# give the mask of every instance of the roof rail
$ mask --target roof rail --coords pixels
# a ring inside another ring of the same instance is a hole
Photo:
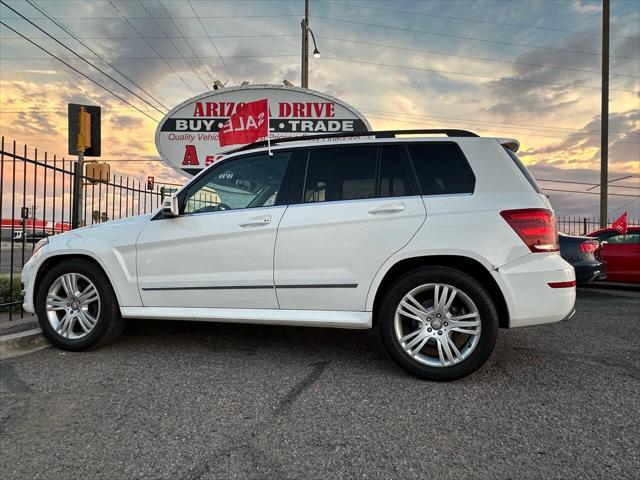
[[[409,129],[407,130],[391,130],[358,132],[340,132],[325,134],[300,136],[279,138],[271,140],[271,145],[290,142],[349,137],[354,137],[373,136],[376,138],[395,138],[399,135],[434,134],[443,134],[449,137],[479,137],[474,133],[466,130],[452,129]],[[262,140],[222,153],[227,154],[252,149],[259,148],[267,146],[267,140]]]

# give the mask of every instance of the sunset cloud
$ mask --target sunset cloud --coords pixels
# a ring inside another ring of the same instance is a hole
[[[521,141],[521,156],[534,172],[570,180],[579,175],[592,180],[599,178],[600,80],[600,2],[579,1],[563,2],[526,2],[483,1],[311,2],[311,24],[324,57],[310,60],[310,87],[335,96],[361,110],[375,128],[466,128],[484,135],[515,137]],[[264,83],[299,82],[301,2],[273,1],[222,2],[202,1],[189,3],[151,0],[110,2],[64,0],[37,3],[108,62],[103,62],[25,2],[9,1],[10,5],[161,110],[210,89],[213,81]],[[103,109],[103,158],[113,160],[112,172],[142,179],[148,174],[167,181],[180,182],[186,179],[159,161],[154,141],[156,123],[18,37],[5,27],[0,27],[0,134],[62,156],[67,152],[67,102],[101,105]],[[635,176],[626,183],[640,187],[640,31],[640,3],[613,0],[611,16],[610,166],[615,174]],[[158,120],[161,114],[61,47],[5,7],[0,8],[4,21]],[[553,206],[563,213],[596,214],[597,195],[552,195]],[[640,201],[630,205],[640,217]]]

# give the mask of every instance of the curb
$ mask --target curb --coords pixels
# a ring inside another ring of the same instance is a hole
[[[44,337],[40,328],[7,335],[0,336],[0,360],[3,360],[27,354],[50,347],[51,345]]]

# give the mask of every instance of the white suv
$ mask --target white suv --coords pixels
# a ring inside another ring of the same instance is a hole
[[[438,137],[399,138],[396,132],[375,132],[357,140],[281,141],[273,145],[271,156],[262,145],[238,150],[196,176],[154,214],[134,217],[67,232],[42,241],[22,272],[25,311],[37,313],[43,332],[52,343],[64,349],[79,350],[108,342],[121,332],[125,318],[192,320],[347,328],[378,328],[389,354],[401,367],[421,377],[436,380],[458,379],[478,369],[489,357],[500,329],[560,321],[573,313],[575,297],[574,269],[559,256],[555,220],[549,203],[515,154],[519,142],[509,139],[481,138],[470,132],[455,130],[420,130],[420,134],[448,134]]]

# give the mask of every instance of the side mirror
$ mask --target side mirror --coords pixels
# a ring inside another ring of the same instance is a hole
[[[176,195],[172,195],[163,201],[162,208],[162,212],[165,216],[170,217],[175,217],[179,216],[179,212],[178,199]]]

